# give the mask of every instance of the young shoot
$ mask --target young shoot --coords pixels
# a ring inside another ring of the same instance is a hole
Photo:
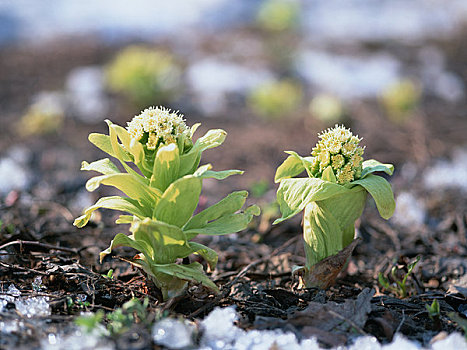
[[[217,252],[208,247],[191,240],[199,234],[220,235],[237,232],[246,228],[254,215],[259,215],[259,207],[251,206],[241,211],[248,195],[246,191],[233,192],[217,203],[193,216],[201,194],[203,179],[211,178],[220,180],[243,172],[238,170],[213,171],[210,164],[199,166],[202,154],[205,150],[222,145],[227,133],[222,129],[211,130],[193,142],[193,135],[199,124],[188,129],[182,116],[163,107],[147,109],[130,121],[126,129],[108,121],[109,135],[92,133],[89,137],[90,142],[117,160],[123,171],[108,158],[89,163],[83,161],[81,170],[98,172],[102,175],[91,178],[86,185],[87,191],[94,191],[101,185],[113,186],[123,192],[125,196],[112,196],[100,198],[95,204],[85,210],[83,215],[75,220],[74,225],[80,227],[86,225],[94,211],[101,208],[117,210],[128,214],[119,216],[116,224],[130,224],[130,235],[119,233],[113,239],[109,247],[100,254],[100,261],[116,247],[127,246],[136,249],[139,253],[132,263],[143,270],[161,291],[164,299],[175,296],[183,292],[188,282],[199,283],[216,292],[219,288],[205,275],[201,263],[177,264],[192,254],[200,255],[213,270],[218,260]]]
[[[404,275],[402,279],[397,278],[397,267],[393,266],[391,270],[391,277],[394,282],[395,283],[391,284],[388,278],[384,276],[381,272],[378,275],[378,281],[385,289],[393,292],[398,295],[402,298],[404,298],[408,295],[407,286],[408,277],[411,275],[415,267],[420,260],[420,256],[417,256],[415,260],[411,263],[407,265],[407,271]]]
[[[305,287],[322,287],[329,284],[317,283],[315,278],[310,277],[315,265],[327,258],[334,256],[352,243],[355,233],[355,222],[362,214],[368,193],[373,197],[380,214],[385,219],[391,218],[395,208],[395,202],[390,184],[383,177],[373,174],[380,171],[392,176],[393,168],[392,164],[383,164],[375,160],[363,160],[364,148],[360,146],[361,139],[353,135],[349,129],[337,125],[319,135],[320,140],[312,150],[311,156],[303,157],[292,151],[286,152],[290,155],[276,170],[275,181],[281,183],[276,194],[282,216],[275,223],[284,221],[303,211],[303,233],[306,258],[306,265],[293,271],[300,271]],[[297,178],[304,170],[308,176]]]

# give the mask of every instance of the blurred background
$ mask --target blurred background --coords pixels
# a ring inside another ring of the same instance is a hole
[[[82,160],[92,161],[103,155],[86,140],[90,132],[106,132],[105,118],[122,125],[151,105],[163,105],[184,114],[188,124],[202,123],[200,135],[209,128],[223,128],[230,134],[221,148],[207,152],[204,162],[212,162],[215,169],[236,168],[246,170],[245,175],[222,182],[206,182],[206,196],[216,198],[235,188],[248,188],[256,201],[264,197],[265,204],[274,200],[275,186],[272,181],[276,167],[285,159],[284,150],[292,150],[306,156],[317,141],[317,132],[338,123],[348,126],[365,141],[366,157],[396,164],[394,180],[400,211],[393,220],[409,227],[429,222],[430,203],[426,191],[453,191],[458,195],[467,189],[466,107],[467,59],[467,2],[463,0],[415,0],[411,1],[339,0],[294,1],[278,0],[142,0],[126,1],[0,0],[0,193],[6,208],[18,201],[51,201],[62,205],[71,219],[99,196],[85,191],[84,184],[89,175],[78,172]]]

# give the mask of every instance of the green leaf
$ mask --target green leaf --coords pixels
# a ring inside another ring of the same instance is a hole
[[[191,127],[190,132],[191,139],[193,137],[196,131],[199,127],[200,125],[201,127],[201,123],[196,123]]]
[[[305,243],[304,245],[306,256],[306,266],[309,270],[314,265],[325,258],[335,254],[343,248],[342,238],[343,234],[338,222],[334,216],[315,202],[310,202],[305,208],[303,220],[303,235]]]
[[[80,228],[86,225],[90,218],[92,214],[92,212],[100,208],[112,209],[127,212],[141,218],[149,215],[142,206],[135,200],[128,198],[117,196],[111,196],[109,197],[103,197],[98,200],[94,205],[86,209],[83,215],[78,218],[74,221],[73,225]]]
[[[193,174],[197,168],[200,162],[201,156],[201,152],[192,148],[189,152],[181,155],[180,158],[180,162],[179,177],[181,177],[189,174]]]
[[[113,157],[118,158],[116,154],[113,149],[111,141],[110,136],[102,134],[96,133],[91,133],[88,138],[90,142],[103,151]],[[127,162],[132,161],[131,157],[128,154],[124,153],[119,153],[122,157],[122,161]]]
[[[134,219],[135,219],[133,215],[120,215],[118,219],[117,219],[115,223],[118,224],[129,224],[133,223]]]
[[[395,208],[395,204],[394,195],[392,191],[391,185],[382,177],[372,174],[368,174],[365,178],[354,181],[349,184],[354,185],[359,185],[363,187],[368,191],[375,201],[378,210],[381,216],[385,219],[389,219],[393,215]]]
[[[129,153],[118,141],[118,133],[117,135],[118,126],[114,125],[109,119],[104,121],[108,124],[110,141],[114,155],[120,162],[127,172],[128,173],[137,176],[142,177],[126,163],[126,157]],[[129,161],[135,161],[131,156]],[[127,134],[125,135],[128,137],[130,136]]]
[[[162,196],[154,209],[153,218],[181,228],[191,217],[198,203],[201,192],[202,184],[202,179],[190,175],[184,177],[173,182],[167,189]]]
[[[339,194],[343,194],[350,190],[342,186],[316,178],[293,178],[291,179],[285,179],[281,181],[277,194],[277,200],[279,204],[282,215],[282,217],[276,220],[274,224],[281,222],[295,215],[304,209],[306,205],[312,202],[326,199]]]
[[[391,164],[384,164],[379,162],[379,161],[372,159],[368,160],[367,160],[362,163],[362,171],[361,178],[365,178],[368,175],[374,172],[378,172],[379,171],[384,172],[389,175],[392,175],[394,170],[394,166]]]
[[[215,284],[206,276],[203,270],[202,265],[194,261],[193,263],[186,265],[171,264],[159,265],[153,265],[152,267],[156,272],[160,272],[177,277],[177,278],[188,281],[193,281],[201,284],[216,292],[219,292],[219,290]]]
[[[79,170],[86,171],[95,171],[105,175],[116,174],[120,173],[120,171],[116,165],[107,158],[96,161],[95,161],[89,164],[88,162],[84,161],[82,162],[81,169]]]
[[[179,150],[176,144],[173,143],[166,146],[160,147],[157,152],[156,157],[154,163],[153,173],[150,181],[150,185],[164,192],[171,183],[178,178],[180,163]]]
[[[328,166],[323,172],[321,178],[322,180],[334,183],[337,183],[337,180],[333,170],[331,166]]]
[[[152,169],[148,169],[146,166],[144,149],[142,144],[138,141],[132,138],[126,129],[116,124],[114,124],[107,120],[109,126],[109,130],[112,129],[111,133],[116,135],[121,141],[126,153],[128,151],[133,157],[133,161],[138,167],[145,175],[149,175]]]
[[[103,175],[94,177],[88,180],[86,184],[86,189],[91,192],[97,189],[101,184],[115,187],[131,198],[137,200],[146,205],[151,205],[158,201],[158,195],[153,191],[149,190],[149,187],[140,178],[133,175],[134,174],[121,173],[117,174]]]
[[[355,221],[361,216],[366,200],[367,193],[364,188],[357,186],[351,190],[322,200],[309,203],[305,208],[303,220],[303,230],[307,262],[306,267],[309,268],[323,259],[336,254],[341,250],[346,247],[354,240],[355,232]]]
[[[224,130],[218,129],[210,130],[202,137],[198,139],[195,143],[193,147],[188,153],[184,154],[180,157],[180,171],[179,176],[183,176],[187,174],[192,174],[197,168],[199,164],[201,157],[201,153],[206,150],[212,148],[220,146],[224,141],[227,134]]]
[[[379,271],[378,277],[378,281],[382,287],[383,286],[385,289],[389,289],[390,284],[388,279],[380,272]]]
[[[218,261],[218,254],[212,249],[202,244],[195,242],[189,242],[188,244],[193,251],[193,253],[202,256],[204,260],[208,263],[209,267],[213,270],[216,266]]]
[[[309,169],[311,168],[311,163],[312,157],[303,157],[299,156],[296,152],[288,151],[284,153],[287,153],[291,155],[277,168],[274,181],[277,183],[284,179],[291,178],[298,175],[306,169],[310,177]]]
[[[217,219],[222,216],[227,214],[231,214],[241,209],[245,202],[248,195],[248,191],[238,191],[230,194],[215,204],[205,209],[193,217],[188,221],[184,227],[184,230],[189,230],[195,228],[200,228],[205,226],[209,222]]]
[[[198,149],[201,153],[202,152],[208,149],[220,146],[224,141],[226,137],[227,133],[224,130],[220,129],[212,129],[214,130],[209,130],[206,134],[197,140],[194,146],[194,148]]]
[[[134,248],[139,252],[147,256],[151,254],[151,248],[146,242],[135,239],[131,236],[128,236],[122,233],[118,233],[111,242],[110,246],[99,254],[100,261],[102,264],[102,261],[106,255],[110,254],[113,249],[124,246]]]
[[[142,221],[135,221],[130,229],[133,234],[135,239],[145,242],[150,248],[150,255],[145,254],[153,263],[163,264],[175,262],[176,259],[185,257],[193,253],[193,251],[188,244],[185,233],[178,227],[162,222],[157,221],[147,218]]]
[[[244,230],[252,220],[253,216],[257,216],[260,214],[260,210],[258,206],[254,205],[249,207],[243,212],[231,214],[224,215],[213,221],[212,221],[201,227],[192,228],[184,231],[188,239],[192,239],[194,237],[198,234],[213,235],[223,235],[238,232]]]
[[[196,176],[203,179],[213,178],[218,180],[222,180],[230,176],[240,174],[240,175],[244,173],[244,171],[238,170],[233,170],[215,171],[207,170],[200,175],[194,174]]]
[[[345,247],[353,241],[355,234],[355,221],[361,216],[366,202],[367,194],[364,188],[357,186],[351,190],[339,195],[334,196],[327,199],[316,202],[320,209],[329,216],[329,219],[334,218],[339,226],[340,227],[339,238],[342,242],[342,247],[341,249]],[[325,234],[336,236],[338,236],[337,232],[331,231]]]

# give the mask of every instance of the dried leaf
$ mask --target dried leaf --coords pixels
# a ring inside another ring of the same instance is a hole
[[[333,285],[338,275],[345,266],[354,249],[361,239],[357,238],[346,247],[337,253],[322,260],[313,266],[311,268],[303,277],[305,280],[306,287],[317,287],[321,289],[326,289]]]
[[[365,288],[358,296],[356,300],[347,300],[341,304],[330,302],[323,304],[315,302],[310,302],[309,306],[304,310],[296,313],[288,320],[293,326],[314,327],[322,331],[329,332],[345,333],[355,330],[362,333],[362,328],[365,324],[367,317],[371,310],[371,299],[376,291]]]

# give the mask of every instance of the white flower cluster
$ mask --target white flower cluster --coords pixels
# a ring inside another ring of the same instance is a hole
[[[364,148],[359,146],[360,139],[353,135],[351,131],[343,126],[334,125],[335,127],[326,131],[319,135],[320,140],[312,150],[313,162],[312,172],[315,177],[321,177],[322,173],[327,167],[331,166],[339,184],[345,184],[361,177]]]
[[[145,144],[149,150],[155,150],[160,146],[172,143],[176,143],[179,138],[183,135],[188,139],[190,138],[190,130],[185,123],[184,117],[163,107],[151,107],[144,110],[141,114],[134,117],[128,124],[127,129],[131,136],[133,138]]]

